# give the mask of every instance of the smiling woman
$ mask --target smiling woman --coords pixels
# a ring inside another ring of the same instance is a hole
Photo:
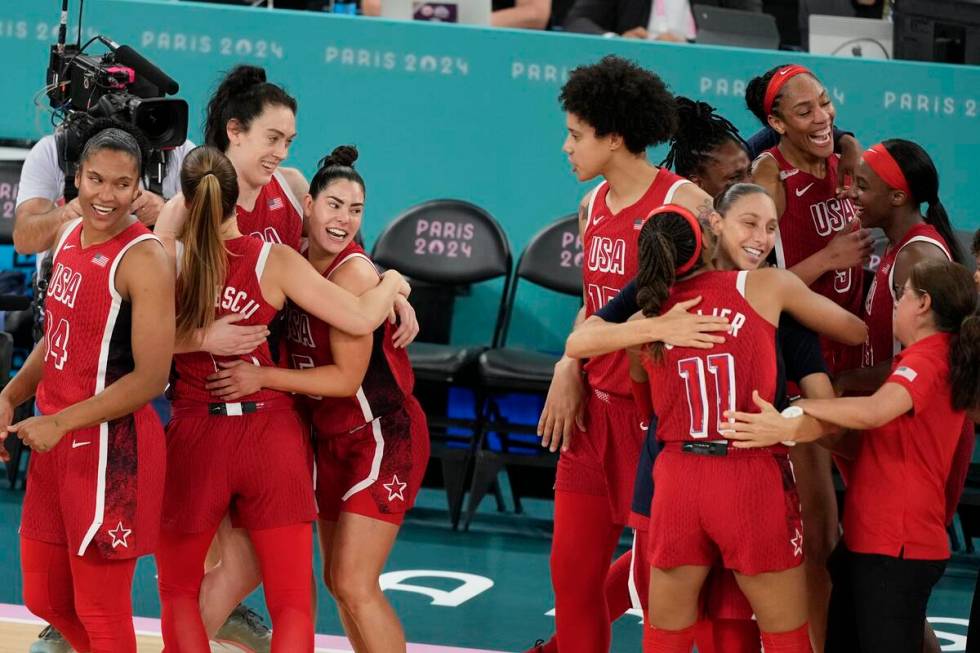
[[[136,652],[130,596],[136,559],[155,550],[164,480],[164,438],[160,421],[148,402],[165,387],[173,350],[174,286],[172,270],[161,243],[130,213],[138,194],[143,157],[137,138],[122,126],[100,130],[86,140],[76,178],[82,217],[64,224],[57,235],[51,283],[44,305],[46,333],[14,379],[0,392],[0,439],[4,438],[15,407],[35,395],[40,414],[10,427],[32,450],[20,531],[25,604],[59,630],[75,650]]]
[[[746,92],[746,104],[757,118],[780,134],[779,144],[763,153],[753,164],[753,180],[767,190],[775,201],[780,226],[775,251],[778,265],[794,272],[815,291],[856,314],[860,311],[863,286],[861,265],[871,254],[871,236],[855,219],[855,209],[849,198],[840,196],[837,185],[838,156],[834,152],[832,132],[836,111],[827,90],[812,72],[797,64],[776,67],[749,82]],[[824,353],[831,373],[858,367],[861,350],[824,342]]]

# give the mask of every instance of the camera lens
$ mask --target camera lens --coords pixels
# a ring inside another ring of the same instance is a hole
[[[186,138],[188,122],[188,109],[185,101],[178,99],[169,99],[159,98],[140,101],[133,111],[133,123],[142,132],[149,142],[152,148],[160,148],[175,147],[183,143]]]

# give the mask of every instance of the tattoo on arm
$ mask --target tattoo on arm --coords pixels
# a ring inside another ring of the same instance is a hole
[[[695,212],[697,219],[702,222],[706,222],[709,218],[710,214],[714,211],[713,200],[709,197],[707,197],[699,204]]]

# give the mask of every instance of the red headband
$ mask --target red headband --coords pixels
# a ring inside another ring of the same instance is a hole
[[[651,212],[647,219],[649,219],[659,214],[670,213],[675,213],[680,215],[688,221],[694,233],[696,243],[694,251],[689,260],[682,265],[678,266],[675,273],[678,278],[692,269],[700,257],[703,245],[702,240],[702,229],[699,222],[692,212],[682,206],[674,204],[668,204],[658,208]]]
[[[862,158],[875,173],[891,188],[902,191],[911,198],[912,194],[907,179],[898,164],[882,143],[878,143],[863,153]]]
[[[813,73],[805,67],[797,64],[792,64],[781,68],[771,77],[766,89],[763,108],[767,116],[771,114],[773,105],[778,94],[782,87],[792,78],[800,74],[808,74],[813,75]]]

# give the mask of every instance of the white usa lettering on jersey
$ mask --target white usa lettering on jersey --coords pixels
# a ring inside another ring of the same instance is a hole
[[[588,269],[593,272],[598,272],[625,275],[626,243],[624,239],[616,239],[600,236],[596,236],[591,239],[588,260]]]

